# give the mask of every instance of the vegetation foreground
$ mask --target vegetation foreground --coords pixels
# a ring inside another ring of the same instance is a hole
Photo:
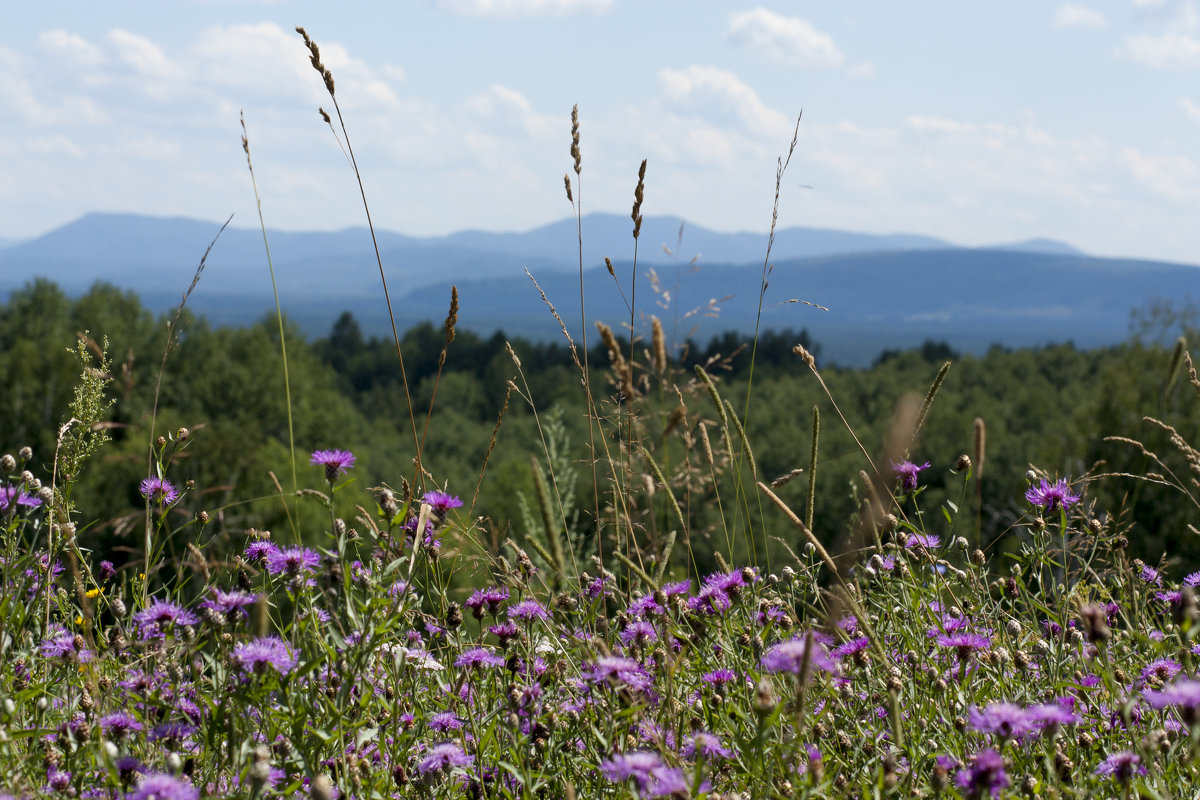
[[[395,342],[414,444],[413,472],[377,486],[360,486],[358,457],[341,442],[322,442],[287,491],[272,471],[278,530],[240,528],[188,504],[191,497],[240,487],[205,487],[183,477],[194,435],[184,427],[156,436],[159,385],[155,390],[146,467],[135,487],[144,512],[120,524],[125,544],[94,550],[87,513],[74,491],[108,441],[111,369],[104,346],[79,335],[80,382],[49,454],[15,441],[0,458],[0,799],[33,797],[186,800],[204,798],[701,798],[1101,796],[1191,798],[1200,779],[1199,572],[1177,576],[1126,555],[1133,521],[1123,507],[1103,508],[1087,493],[1097,477],[1028,471],[1006,550],[983,543],[979,471],[987,455],[984,425],[977,422],[974,450],[943,464],[910,460],[949,365],[944,365],[923,401],[898,402],[876,458],[841,418],[865,465],[853,487],[855,511],[836,547],[813,533],[821,413],[815,408],[808,462],[767,484],[747,434],[752,380],[740,416],[702,364],[685,392],[675,381],[657,320],[648,349],[635,347],[636,305],[630,297],[630,340],[598,326],[609,360],[610,396],[593,387],[586,339],[570,348],[584,393],[591,485],[578,492],[553,417],[534,414],[533,494],[520,540],[429,475],[421,456],[458,307],[453,299],[423,431],[413,409],[398,335]],[[1141,481],[1194,504],[1200,454],[1168,423],[1150,419],[1186,467],[1177,473],[1137,440],[1119,440],[1152,465]],[[328,91],[349,159],[358,172],[328,72],[315,42],[298,30]],[[567,196],[575,208],[581,164],[578,116],[574,115]],[[292,465],[296,462],[282,313],[279,334]],[[1181,340],[1170,373],[1186,371],[1200,400],[1200,379]],[[777,492],[793,478],[808,485],[798,512]],[[516,372],[508,387],[532,405],[518,355],[508,349]],[[809,350],[794,350],[842,415]],[[642,162],[631,220],[637,243],[646,164]],[[948,476],[957,493],[931,489],[933,475]],[[749,559],[730,565],[718,547]],[[710,402],[712,419],[688,409]],[[159,374],[173,348],[177,313]]]

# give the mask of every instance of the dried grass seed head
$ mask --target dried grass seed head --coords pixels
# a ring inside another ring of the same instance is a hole
[[[581,162],[580,139],[578,105],[573,106],[571,115],[572,125],[571,131],[572,137],[572,142],[570,151],[573,161],[573,168],[578,177],[581,172]]]

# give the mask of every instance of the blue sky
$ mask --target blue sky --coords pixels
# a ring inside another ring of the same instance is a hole
[[[1200,262],[1200,11],[1192,0],[966,3],[956,0],[829,2],[709,2],[705,0],[423,0],[358,3],[130,0],[10,4],[0,38],[0,238],[35,236],[90,211],[125,211],[257,224],[237,116],[244,109],[267,225],[283,229],[332,229],[363,223],[354,177],[316,106],[330,104],[293,26],[305,24],[331,69],[378,226],[422,236],[462,229],[524,230],[571,214],[561,181],[569,166],[570,108],[579,104],[582,127],[582,210],[629,212],[639,160],[648,159],[644,214],[672,214],[717,230],[767,231],[776,166],[802,110],[797,148],[782,188],[780,224],[928,234],[972,245],[1050,236],[1095,253]]]

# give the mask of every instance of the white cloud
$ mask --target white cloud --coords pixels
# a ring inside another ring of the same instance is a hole
[[[763,103],[753,88],[743,82],[732,72],[714,67],[692,65],[682,70],[663,69],[658,72],[659,87],[667,101],[676,108],[716,120],[734,120],[739,128],[776,138],[792,128],[788,118]]]
[[[611,7],[614,0],[433,0],[437,7],[465,16],[522,17],[563,16],[581,13],[597,14],[607,12]]]
[[[732,44],[764,53],[770,58],[782,63],[835,68],[840,67],[844,61],[844,57],[831,36],[817,29],[807,20],[797,17],[785,17],[760,7],[750,11],[731,14],[728,30],[728,39]]]
[[[79,64],[87,66],[95,66],[103,63],[107,60],[101,50],[78,35],[61,30],[51,30],[39,35],[38,40],[43,50],[54,55],[70,59]]]
[[[1200,104],[1188,97],[1181,97],[1179,100],[1180,107],[1187,117],[1200,124]]]
[[[1127,37],[1117,53],[1133,61],[1157,69],[1166,69],[1181,70],[1200,66],[1200,40],[1179,32],[1171,32],[1160,35],[1142,35]]]
[[[1102,28],[1108,25],[1108,20],[1103,13],[1087,6],[1076,4],[1066,4],[1057,9],[1052,25],[1057,28],[1071,28],[1075,27],[1094,28]]]
[[[487,91],[470,97],[464,105],[464,110],[472,115],[488,122],[489,126],[506,125],[521,131],[530,136],[543,137],[551,134],[558,128],[562,128],[561,120],[557,117],[538,113],[527,98],[522,93],[501,85],[492,85]]]
[[[1197,165],[1185,156],[1162,156],[1148,155],[1133,147],[1123,147],[1121,154],[1126,166],[1138,182],[1155,193],[1169,200],[1180,202],[1193,201],[1200,197],[1200,183],[1197,179]]]
[[[177,68],[169,60],[162,49],[145,37],[120,29],[114,29],[106,35],[106,40],[117,52],[117,57],[143,75],[165,78],[178,74]]]

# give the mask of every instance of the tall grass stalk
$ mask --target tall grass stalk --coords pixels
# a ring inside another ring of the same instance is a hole
[[[248,170],[254,194],[267,263],[271,280],[279,335],[284,384],[284,390],[288,429],[289,459],[293,499],[299,488],[296,467],[296,451],[294,429],[291,387],[284,325],[276,278],[263,214],[261,197],[258,190],[249,147],[248,132],[243,113],[239,116],[243,131],[242,144],[246,157]],[[299,532],[292,515],[291,504],[281,496],[283,507],[294,539],[298,544],[300,540]]]

